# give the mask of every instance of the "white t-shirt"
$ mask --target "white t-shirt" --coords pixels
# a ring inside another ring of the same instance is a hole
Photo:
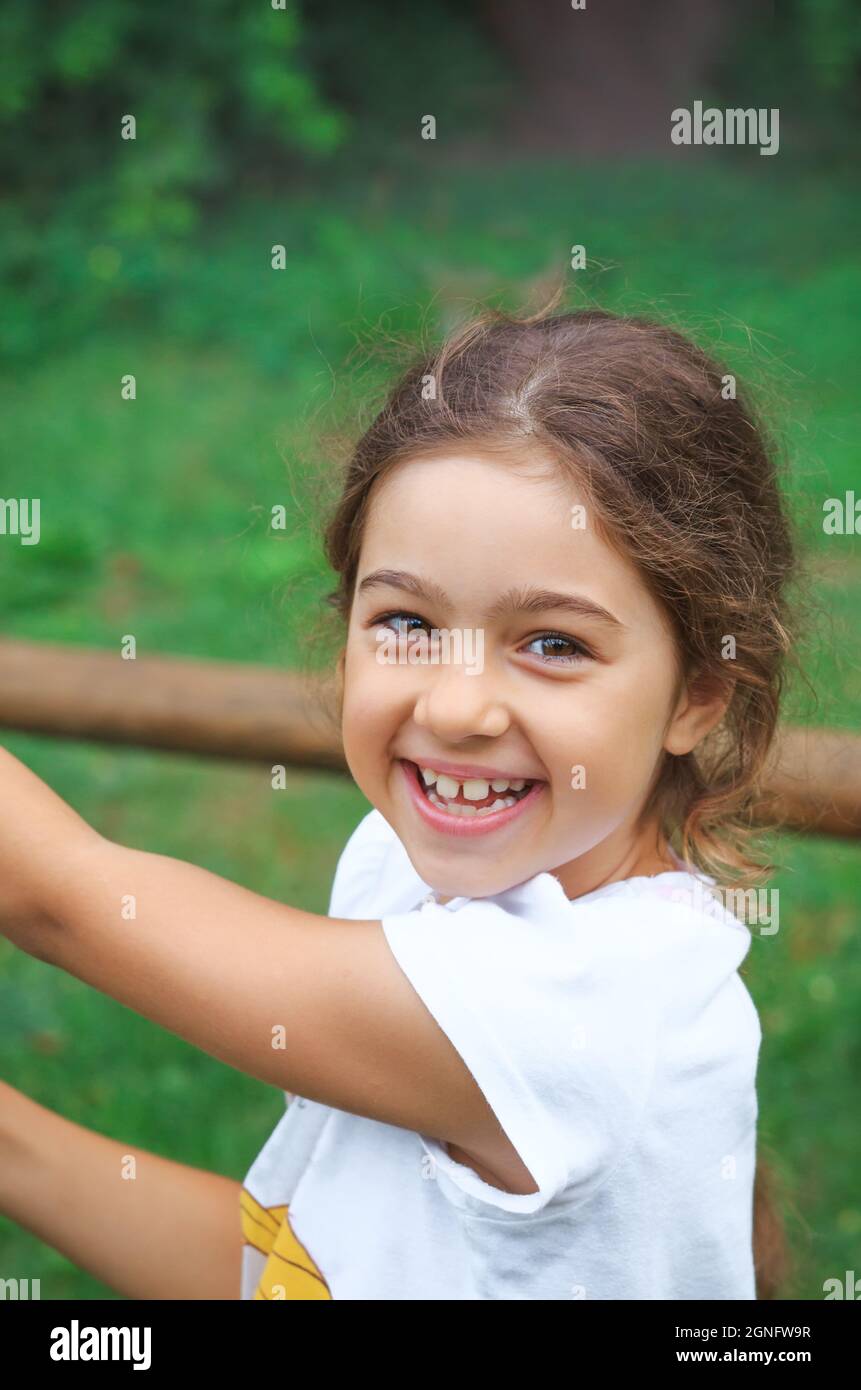
[[[680,871],[617,882],[570,901],[555,876],[545,872],[497,896],[437,903],[382,814],[373,809],[352,834],[337,865],[328,915],[359,920],[381,919],[388,944],[409,980],[467,1065],[539,1190],[515,1195],[489,1185],[434,1138],[287,1094],[288,1108],[242,1184],[243,1298],[396,1300],[755,1299],[752,1228],[757,1108],[755,1081],[761,1034],[757,1012],[737,970],[750,946],[750,932],[707,891],[714,880]]]

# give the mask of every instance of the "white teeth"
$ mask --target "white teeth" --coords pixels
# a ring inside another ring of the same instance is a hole
[[[468,779],[462,783],[464,799],[474,801],[484,800],[489,794],[490,785],[487,780],[479,779]],[[494,786],[494,790],[503,790],[506,788]]]
[[[445,774],[439,774],[437,778],[436,787],[437,791],[440,795],[449,799],[453,799],[457,797],[460,789],[460,782]]]
[[[526,785],[526,779],[516,779],[496,778],[488,781],[482,778],[474,778],[461,781],[447,774],[439,773],[428,767],[420,767],[421,777],[426,787],[436,786],[438,792],[443,796],[452,800],[457,797],[462,786],[464,798],[469,801],[485,800],[491,790],[497,793],[503,793],[509,790],[516,792],[522,791]]]
[[[443,802],[432,790],[428,792],[428,796],[432,803],[440,809],[456,816],[484,816],[512,806],[516,804],[516,797],[497,798],[490,806],[478,808],[471,806],[467,806],[454,802],[449,803]]]
[[[496,797],[491,804],[481,806],[467,805],[457,799],[462,791],[465,802],[476,802],[485,801],[491,793],[520,792],[527,786],[527,779],[514,779],[500,778],[488,779],[477,777],[462,780],[419,764],[419,770],[428,798],[437,808],[455,816],[485,816],[495,814],[516,805],[519,798],[512,795]]]

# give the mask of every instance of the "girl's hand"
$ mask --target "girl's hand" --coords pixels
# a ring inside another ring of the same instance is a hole
[[[29,953],[45,960],[72,866],[102,838],[22,762],[0,746],[0,933]]]

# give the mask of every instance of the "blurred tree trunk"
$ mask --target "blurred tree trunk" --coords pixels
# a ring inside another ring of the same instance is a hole
[[[524,92],[509,118],[508,142],[515,147],[590,155],[644,153],[669,149],[670,112],[708,94],[708,72],[732,26],[773,13],[773,0],[671,0],[586,0],[586,9],[574,10],[568,0],[480,0],[479,16],[495,42],[522,76]]]

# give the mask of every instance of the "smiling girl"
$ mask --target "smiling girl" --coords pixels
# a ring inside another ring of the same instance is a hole
[[[344,751],[353,777],[372,805],[340,855],[326,918],[268,900],[193,866],[104,840],[11,755],[3,753],[0,922],[10,939],[236,1067],[287,1092],[288,1109],[241,1184],[140,1153],[136,1184],[121,1181],[123,1146],[70,1124],[6,1087],[0,1143],[0,1208],[129,1296],[288,1299],[751,1299],[773,1291],[777,1274],[764,1253],[775,1245],[756,1170],[758,1016],[739,973],[751,932],[703,888],[757,877],[745,819],[775,728],[787,638],[783,594],[795,561],[769,448],[742,398],[728,398],[722,369],[671,328],[591,310],[518,321],[490,313],[472,322],[406,373],[355,450],[325,539],[347,636],[338,663]],[[480,644],[439,646],[441,634],[481,636]],[[134,931],[120,913],[129,893],[137,901]]]

